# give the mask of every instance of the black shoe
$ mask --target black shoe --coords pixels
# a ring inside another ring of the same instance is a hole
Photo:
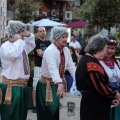
[[[36,113],[36,107],[33,107],[33,113]]]

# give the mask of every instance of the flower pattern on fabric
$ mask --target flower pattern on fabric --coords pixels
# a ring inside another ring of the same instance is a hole
[[[88,71],[97,71],[103,74],[104,76],[104,69],[99,65],[93,62],[89,62],[91,63],[87,63],[87,67]]]

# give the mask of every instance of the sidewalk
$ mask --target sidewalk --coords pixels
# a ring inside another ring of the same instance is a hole
[[[28,112],[27,120],[37,120],[37,118],[36,113],[32,113],[32,109],[29,109]]]
[[[37,118],[36,113],[32,113],[32,109],[29,109],[28,111],[27,120],[37,120]],[[0,83],[1,81],[1,74],[2,68],[0,66]]]

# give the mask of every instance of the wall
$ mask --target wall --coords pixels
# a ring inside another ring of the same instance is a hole
[[[6,33],[7,19],[7,0],[1,0],[0,7],[1,8],[0,15],[1,13],[0,17],[1,15],[0,24],[0,39],[4,37],[5,37]]]

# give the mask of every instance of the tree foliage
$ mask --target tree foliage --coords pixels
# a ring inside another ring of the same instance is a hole
[[[13,6],[12,5],[12,10],[16,11],[15,12],[14,19],[23,21],[25,23],[29,22],[37,17],[36,11],[40,11],[38,10],[42,7],[42,3],[38,2],[33,2],[33,0],[15,0],[15,2]]]
[[[100,27],[100,28],[104,28],[103,27],[108,29],[109,30],[110,30],[110,26],[111,27],[117,23],[120,23],[120,0],[103,0],[105,1],[101,0],[89,0],[89,1],[83,4],[80,9],[80,13],[79,14],[81,19],[84,20],[88,20],[89,22],[92,26],[96,25]]]
[[[78,13],[80,18],[83,20],[91,20],[92,16],[92,14],[94,11],[96,4],[96,0],[88,0],[90,1],[86,2],[83,4],[82,5],[80,8],[79,13]]]

